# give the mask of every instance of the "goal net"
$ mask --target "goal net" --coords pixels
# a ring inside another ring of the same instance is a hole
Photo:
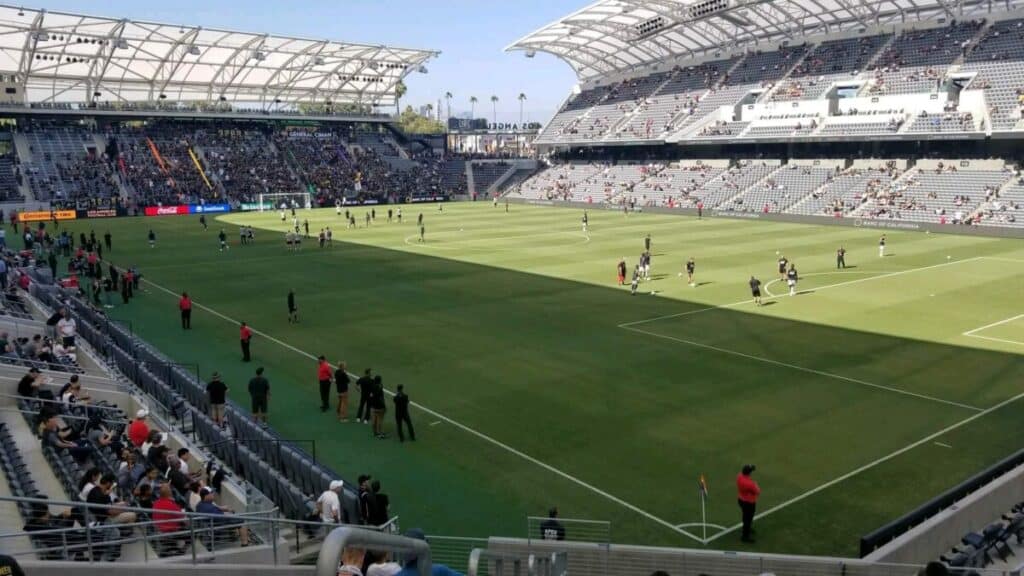
[[[308,192],[302,192],[300,193],[265,193],[259,195],[258,207],[261,212],[270,210],[272,211],[298,209],[312,209],[312,195]]]

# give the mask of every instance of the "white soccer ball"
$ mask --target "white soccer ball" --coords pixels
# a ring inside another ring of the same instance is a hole
[[[683,275],[682,272],[678,273],[679,278],[680,277],[684,276]]]
[[[951,256],[949,255],[947,255],[947,260],[951,260]]]
[[[777,256],[780,255],[780,251],[777,250],[776,253]]]

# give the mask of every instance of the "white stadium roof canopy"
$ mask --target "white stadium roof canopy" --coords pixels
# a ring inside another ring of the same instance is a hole
[[[764,47],[787,41],[796,43],[805,37],[926,21],[976,19],[991,13],[1015,9],[1024,4],[1021,0],[823,0],[599,0],[582,9],[536,31],[510,45],[507,50],[550,53],[571,65],[582,81],[602,75],[636,70],[644,66],[681,58],[693,58],[760,45]]]
[[[369,45],[242,32],[196,26],[175,25],[101,17],[0,5],[0,72],[5,82],[21,86],[29,102],[142,101],[213,101],[274,103],[315,102],[393,104],[396,84],[409,73],[419,70],[427,60],[440,54],[436,51]]]

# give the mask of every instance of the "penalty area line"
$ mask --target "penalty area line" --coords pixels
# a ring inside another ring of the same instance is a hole
[[[686,536],[698,542],[703,542],[702,538],[638,507],[591,484],[523,452],[488,435],[416,402],[409,402],[416,408],[483,441],[503,450],[604,498],[679,534]],[[268,340],[311,360],[316,360],[317,357],[250,326],[254,334],[260,335]],[[194,300],[193,305],[227,322],[237,325],[242,323]],[[178,294],[144,277],[142,281],[169,295],[174,298],[178,298]],[[385,390],[389,395],[394,395],[393,391]]]

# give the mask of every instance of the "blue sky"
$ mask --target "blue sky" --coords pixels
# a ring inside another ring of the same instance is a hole
[[[585,5],[588,0],[518,0],[494,2],[483,0],[292,0],[227,0],[223,1],[181,0],[164,1],[134,0],[107,0],[101,3],[85,3],[80,0],[47,0],[45,4],[25,3],[26,7],[78,12],[100,16],[137,18],[175,24],[199,25],[267,33],[441,50],[441,57],[428,64],[429,74],[412,74],[407,81],[409,89],[405,101],[416,106],[435,103],[448,91],[453,92],[453,114],[469,112],[469,97],[474,94],[480,101],[476,108],[478,117],[492,118],[491,95],[498,95],[498,121],[517,122],[519,117],[518,93],[526,93],[525,119],[546,122],[575,84],[575,75],[565,63],[544,53],[528,60],[521,52],[504,53],[503,48],[518,38]]]

